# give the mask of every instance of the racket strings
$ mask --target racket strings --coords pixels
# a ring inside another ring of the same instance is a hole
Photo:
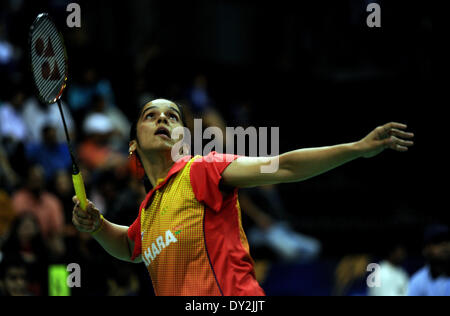
[[[30,35],[31,41],[31,62],[33,75],[37,89],[42,100],[46,103],[54,103],[59,98],[64,87],[66,78],[65,74],[66,70],[66,56],[63,42],[60,34],[53,23],[49,18],[44,16],[38,19],[32,27]]]

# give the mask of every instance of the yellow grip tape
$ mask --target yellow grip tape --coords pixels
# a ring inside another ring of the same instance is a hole
[[[80,205],[83,210],[86,210],[87,202],[86,194],[83,179],[81,173],[79,173],[75,175],[72,175],[72,178],[76,195],[79,201],[80,201]]]

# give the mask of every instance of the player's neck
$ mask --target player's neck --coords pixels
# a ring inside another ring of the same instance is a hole
[[[172,167],[174,163],[171,156],[171,151],[163,151],[165,152],[158,151],[160,152],[150,154],[148,155],[144,155],[142,162],[145,172],[150,181],[152,186],[156,186],[158,179],[165,178]]]

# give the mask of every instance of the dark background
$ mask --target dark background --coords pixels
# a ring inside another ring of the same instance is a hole
[[[441,171],[434,158],[442,153],[428,144],[433,131],[428,114],[433,102],[431,5],[429,1],[377,1],[382,7],[382,28],[369,28],[366,24],[368,1],[351,0],[339,1],[272,1],[193,1],[76,1],[81,5],[82,27],[70,29],[65,26],[67,1],[26,1],[21,11],[11,11],[7,1],[0,1],[1,14],[9,23],[8,33],[10,42],[26,51],[28,30],[37,13],[48,10],[64,34],[69,58],[69,83],[79,80],[84,67],[94,65],[101,75],[111,81],[118,106],[131,118],[137,106],[136,87],[139,78],[144,78],[148,89],[158,96],[170,99],[177,96],[199,73],[207,75],[210,93],[216,107],[233,127],[231,109],[242,101],[251,104],[254,126],[280,126],[280,152],[306,147],[315,147],[355,141],[363,137],[377,126],[392,121],[404,122],[415,135],[415,146],[407,153],[386,152],[370,160],[361,159],[305,182],[280,186],[281,195],[290,213],[294,215],[296,228],[323,241],[325,256],[339,256],[350,253],[381,251],[393,236],[405,241],[413,256],[420,257],[423,228],[431,222],[449,220],[437,201],[441,198],[438,182],[433,178]],[[27,87],[32,87],[26,61],[17,66]],[[139,72],[136,66],[143,53],[153,51],[153,57]]]

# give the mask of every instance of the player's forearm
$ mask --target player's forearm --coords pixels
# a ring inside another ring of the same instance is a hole
[[[283,182],[298,182],[324,173],[362,156],[359,148],[358,143],[347,143],[349,144],[344,144],[326,147],[303,149],[293,151],[283,154],[279,157],[280,165],[280,169],[284,173]]]
[[[105,219],[101,230],[93,235],[94,239],[112,256],[118,259],[125,261],[132,262],[130,259],[132,250],[129,245],[127,233],[129,227],[117,225],[110,222]]]

